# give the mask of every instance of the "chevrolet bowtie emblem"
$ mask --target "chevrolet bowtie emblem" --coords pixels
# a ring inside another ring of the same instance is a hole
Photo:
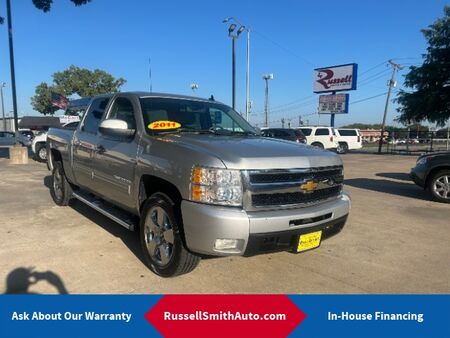
[[[303,192],[312,192],[317,189],[318,183],[317,183],[313,181],[307,181],[307,182],[301,185],[300,188]]]

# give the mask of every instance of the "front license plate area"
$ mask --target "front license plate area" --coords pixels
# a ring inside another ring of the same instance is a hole
[[[319,247],[321,242],[322,230],[314,232],[300,235],[297,248],[297,252],[302,252],[313,249]]]

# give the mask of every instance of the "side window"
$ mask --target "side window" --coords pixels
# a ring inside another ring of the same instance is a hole
[[[312,131],[312,129],[310,128],[302,128],[300,129],[305,136],[310,136]]]
[[[93,101],[89,109],[86,114],[87,114],[83,124],[82,131],[90,133],[97,133],[100,122],[102,118],[107,105],[109,101],[109,98],[98,98]]]
[[[107,119],[118,119],[127,122],[129,129],[136,129],[136,123],[135,119],[133,106],[130,100],[126,98],[122,97],[118,97],[114,102],[112,106],[109,114]]]
[[[358,136],[356,130],[352,130],[338,129],[340,136]]]
[[[315,135],[318,136],[329,135],[329,129],[327,128],[319,128],[317,129],[316,130]]]

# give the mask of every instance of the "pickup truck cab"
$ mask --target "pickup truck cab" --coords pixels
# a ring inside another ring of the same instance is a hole
[[[141,245],[146,262],[152,271],[163,277],[174,276],[189,272],[197,266],[202,255],[228,256],[233,255],[248,256],[277,251],[301,252],[318,247],[323,240],[340,231],[345,224],[350,207],[350,199],[343,191],[343,166],[339,155],[312,147],[300,147],[293,142],[261,137],[239,114],[224,104],[206,99],[158,93],[132,92],[93,97],[76,131],[50,128],[47,140],[49,167],[52,171],[52,197],[57,205],[67,205],[72,198],[76,198],[131,230],[139,229]]]

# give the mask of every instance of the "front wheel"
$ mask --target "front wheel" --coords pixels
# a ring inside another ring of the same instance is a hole
[[[200,258],[188,251],[185,247],[181,237],[180,226],[181,222],[176,215],[175,210],[176,206],[170,198],[163,194],[158,193],[153,195],[145,202],[141,216],[140,227],[140,235],[141,245],[145,260],[152,271],[158,275],[164,277],[172,277],[190,272],[198,265]]]
[[[446,203],[450,203],[450,170],[441,170],[434,175],[430,180],[428,184],[428,189],[432,196],[435,201]]]
[[[47,152],[46,145],[44,144],[39,144],[38,146],[37,144],[36,155],[37,159],[41,162],[46,162],[47,160]]]

